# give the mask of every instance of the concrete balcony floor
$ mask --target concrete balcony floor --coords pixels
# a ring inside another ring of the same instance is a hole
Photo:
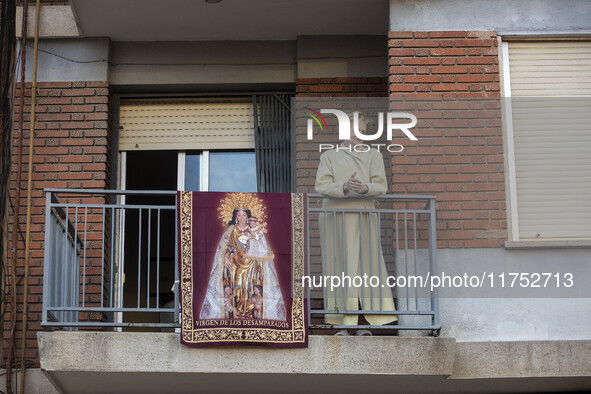
[[[452,338],[416,337],[356,337],[310,336],[308,349],[275,349],[254,347],[190,348],[180,345],[177,333],[91,332],[39,332],[41,369],[46,376],[62,393],[197,393],[299,393],[309,391],[328,393],[399,393],[519,392],[584,390],[591,388],[591,341],[459,342]]]

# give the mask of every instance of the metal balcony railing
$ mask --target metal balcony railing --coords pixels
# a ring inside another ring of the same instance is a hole
[[[440,328],[437,289],[430,289],[429,278],[437,272],[436,215],[435,196],[407,195],[385,195],[374,199],[375,209],[355,209],[350,206],[360,206],[344,199],[328,200],[330,208],[324,207],[322,203],[327,198],[319,194],[308,194],[308,272],[311,278],[307,283],[310,302],[309,319],[311,328],[359,328],[409,330],[426,330],[438,336]],[[368,200],[360,198],[359,203],[366,205]],[[396,314],[397,322],[388,321]]]
[[[178,291],[173,293],[170,287],[178,282],[178,267],[176,263],[176,191],[76,190],[46,189],[46,221],[44,267],[42,325],[66,327],[70,329],[81,327],[148,327],[161,328],[178,326],[174,318],[179,312]],[[162,275],[168,271],[166,279]]]
[[[179,314],[176,191],[81,190],[46,189],[46,218],[42,325],[76,330],[81,327],[103,329],[107,327],[145,327],[170,331],[179,326],[176,318]],[[307,274],[313,281],[331,274],[353,276],[357,274],[378,277],[379,287],[363,286],[353,289],[346,286],[341,293],[322,287],[309,286],[307,290],[310,329],[364,327],[404,330],[427,330],[437,334],[440,329],[437,292],[417,287],[381,286],[387,277],[423,276],[436,272],[435,196],[382,196],[376,199],[380,205],[374,209],[336,209],[322,208],[322,195],[307,194],[308,249]],[[332,315],[358,316],[397,315],[397,324],[372,325],[367,323],[327,324]],[[358,251],[357,260],[353,259],[350,250]],[[358,245],[352,249],[345,248],[347,243]],[[346,260],[349,268],[343,268]]]

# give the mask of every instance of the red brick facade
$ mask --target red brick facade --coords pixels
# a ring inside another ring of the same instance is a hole
[[[498,53],[496,33],[485,31],[409,32],[389,32],[389,91],[394,109],[403,100],[413,102],[419,122],[412,132],[419,138],[415,144],[404,138],[396,141],[406,147],[402,155],[392,155],[393,192],[403,194],[437,194],[438,248],[500,247],[506,238],[506,215],[502,128],[500,106]]]
[[[391,168],[387,168],[392,180],[389,193],[402,194],[435,194],[437,198],[438,248],[500,247],[507,235],[502,129],[500,106],[498,52],[496,34],[492,32],[453,32],[389,32],[389,66],[388,89],[392,107],[413,113],[418,117],[418,124],[412,131],[419,139],[416,143],[405,138],[395,137],[392,142],[405,146],[403,153],[391,155]],[[296,81],[297,97],[384,97],[383,78],[303,78]],[[318,143],[333,143],[329,136],[315,136],[315,143],[311,145],[299,127],[296,139],[296,173],[297,191],[312,193],[319,156]]]
[[[36,332],[41,330],[42,295],[45,224],[45,201],[44,188],[89,188],[102,189],[109,188],[110,177],[111,117],[109,84],[105,82],[54,82],[38,84],[33,164],[30,277],[29,282],[29,322],[27,336],[28,360],[38,365]],[[17,300],[18,304],[16,342],[20,346],[23,292],[22,284],[24,257],[24,242],[26,215],[28,156],[31,94],[30,84],[27,84],[24,113],[23,157],[17,253],[18,257],[17,276]],[[16,194],[16,159],[18,152],[18,131],[15,130],[12,143],[13,165],[10,192],[14,204]],[[17,128],[20,112],[18,96],[21,92],[17,90],[14,124]],[[8,337],[8,324],[12,311],[7,310],[4,338]],[[89,287],[86,292],[101,291],[99,286]],[[87,258],[93,258],[93,247],[89,247]],[[93,234],[89,231],[89,239],[93,239]],[[93,282],[89,276],[87,283]],[[12,221],[9,230],[12,234]]]
[[[412,32],[408,31],[397,32],[391,31],[389,35],[389,91],[391,95],[406,94],[406,97],[428,97],[440,98],[445,96],[477,98],[488,97],[494,98],[499,97],[499,74],[497,41],[495,32],[479,31]]]

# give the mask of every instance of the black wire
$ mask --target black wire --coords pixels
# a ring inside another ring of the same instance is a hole
[[[16,42],[15,20],[16,4],[14,0],[2,1],[1,17],[0,19],[2,48],[0,50],[0,114],[1,136],[0,142],[1,146],[0,180],[0,275],[6,281],[7,268],[4,259],[7,252],[4,248],[4,240],[8,238],[8,228],[3,225],[7,222],[7,204],[9,193],[8,185],[10,180],[12,120],[14,97],[11,96],[16,68],[15,54]],[[7,306],[6,300],[11,294],[10,286],[7,286],[8,292],[4,292],[0,300],[1,309],[0,318],[3,322]]]
[[[20,223],[13,223],[13,227],[16,227],[17,233],[19,235],[22,242],[25,242],[25,235],[23,231]],[[14,207],[12,199],[9,199],[10,207],[12,210],[13,216],[15,215],[16,211],[15,207]],[[17,250],[16,249],[16,245],[13,245],[13,249]],[[20,193],[20,189],[16,191]]]

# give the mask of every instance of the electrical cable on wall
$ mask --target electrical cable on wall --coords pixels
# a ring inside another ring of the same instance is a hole
[[[2,293],[1,306],[1,337],[3,342],[4,334],[4,325],[8,301],[11,303],[11,328],[16,325],[16,279],[15,274],[16,254],[13,250],[13,264],[11,264],[12,271],[10,275],[11,285],[7,284],[8,274],[8,220],[10,191],[9,184],[11,172],[12,125],[12,117],[14,106],[15,78],[15,70],[16,64],[15,59],[16,37],[15,30],[16,4],[15,0],[2,1],[0,24],[1,28],[0,71],[0,124],[1,128],[0,171],[0,245],[1,289]],[[7,374],[6,386],[8,392],[12,393],[12,382],[10,374],[10,369],[12,362],[10,355],[14,349],[14,331],[12,330],[7,346],[9,354],[5,363]],[[13,221],[13,233],[16,234],[16,226]],[[1,348],[5,348],[4,343]]]

